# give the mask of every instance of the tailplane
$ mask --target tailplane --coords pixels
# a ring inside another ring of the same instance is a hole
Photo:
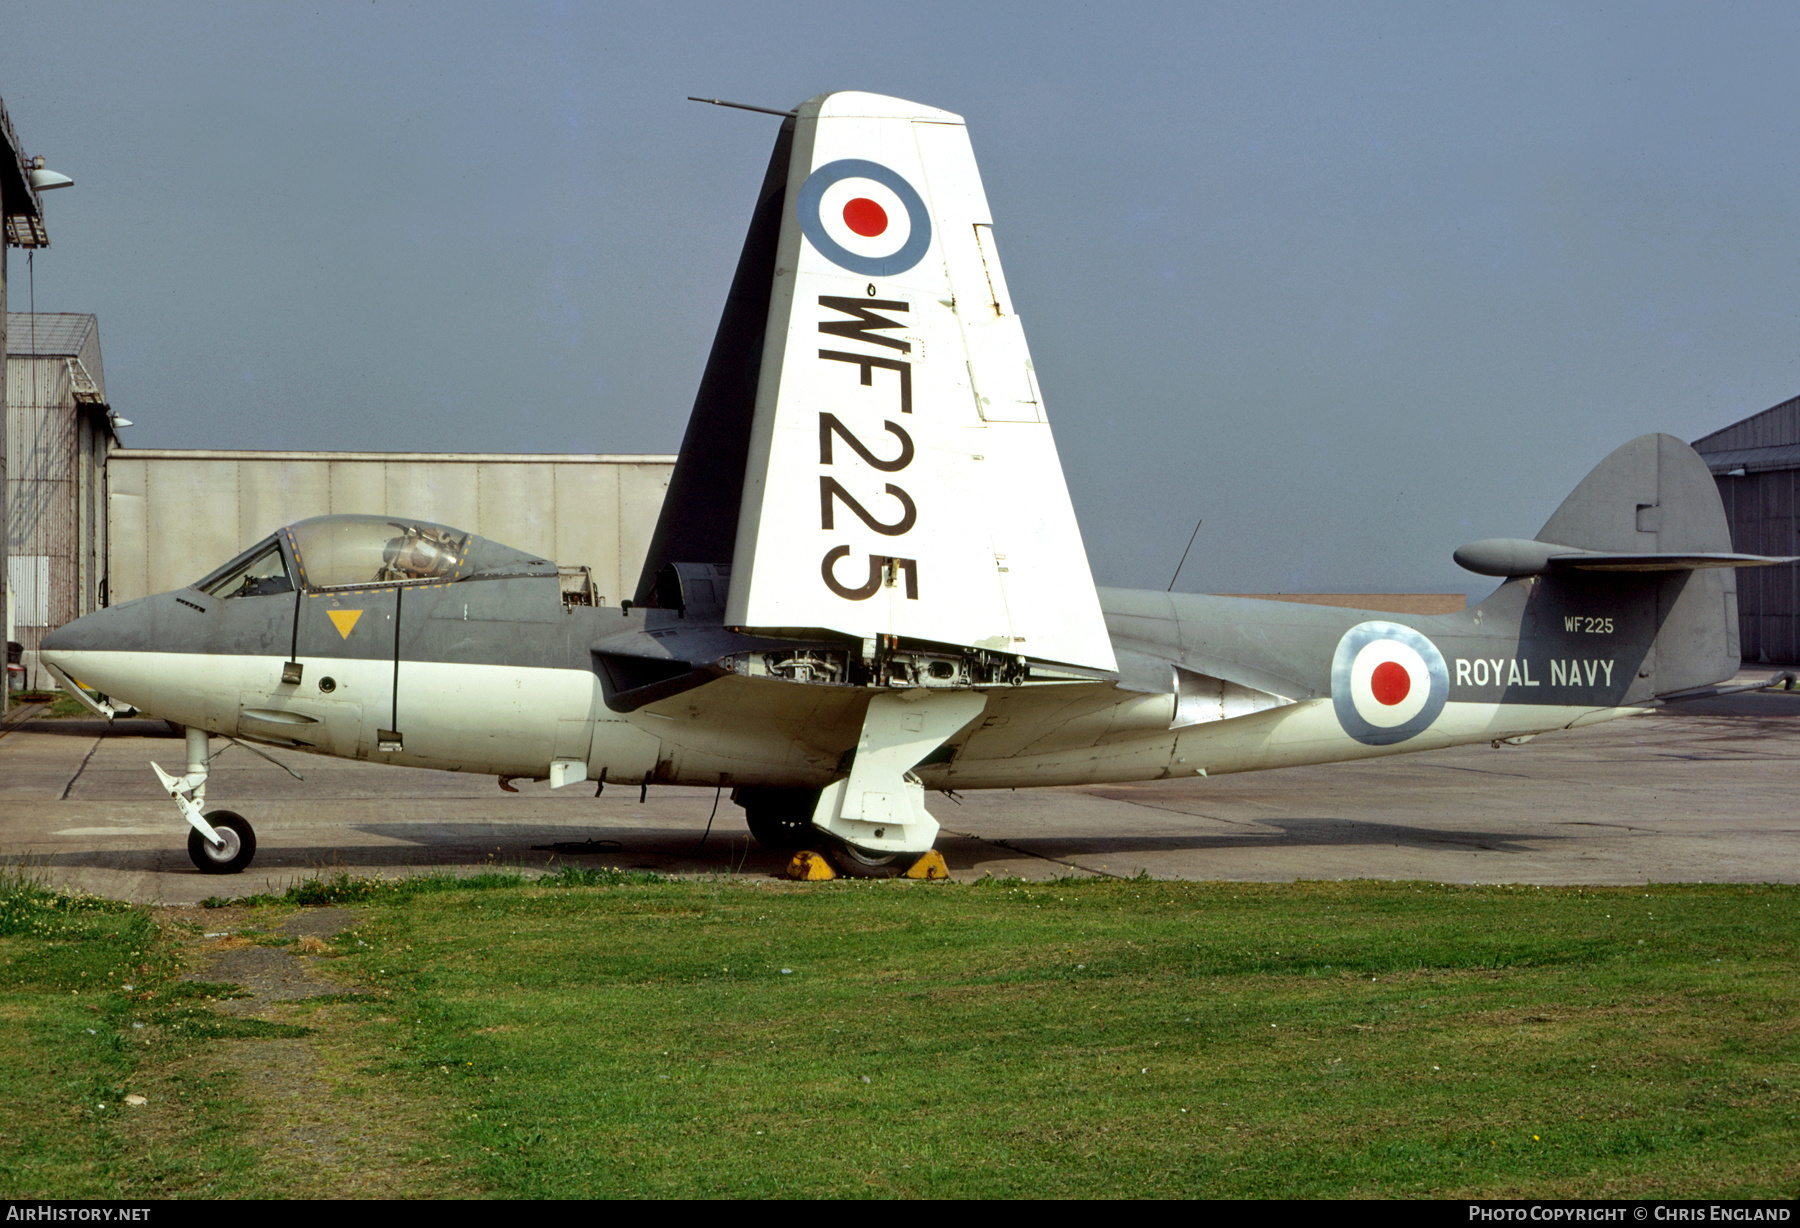
[[[1618,576],[1616,582],[1643,602],[1654,602],[1655,639],[1638,675],[1650,695],[1665,695],[1730,679],[1740,666],[1736,579],[1732,565],[1709,565],[1711,556],[1731,555],[1730,529],[1714,480],[1704,461],[1685,442],[1664,433],[1634,439],[1605,458],[1574,490],[1541,529],[1536,539],[1587,551],[1553,567],[1553,571],[1599,572],[1591,555],[1611,556],[1605,570],[1644,569],[1637,577]],[[1667,570],[1652,565],[1667,562]]]
[[[1576,487],[1533,539],[1490,539],[1457,550],[1458,563],[1481,574],[1508,576],[1512,579],[1477,609],[1487,614],[1519,617],[1522,637],[1548,639],[1571,636],[1598,649],[1604,643],[1636,660],[1635,678],[1623,680],[1618,702],[1635,703],[1712,685],[1734,676],[1740,663],[1735,567],[1780,564],[1790,559],[1733,553],[1728,522],[1714,480],[1704,461],[1686,443],[1664,433],[1635,438],[1609,455]]]

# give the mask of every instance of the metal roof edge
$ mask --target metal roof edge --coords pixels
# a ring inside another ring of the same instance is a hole
[[[1760,447],[1729,449],[1700,455],[1714,474],[1726,474],[1739,469],[1749,472],[1771,471],[1800,468],[1800,443]]]
[[[1721,437],[1741,436],[1744,432],[1757,433],[1754,424],[1774,423],[1779,416],[1791,416],[1800,406],[1800,396],[1792,397],[1694,440],[1691,446],[1703,456],[1743,448],[1743,443],[1721,443]],[[1754,446],[1789,446],[1800,441],[1791,436],[1795,424],[1791,422],[1786,424],[1791,437],[1776,444],[1749,445]]]
[[[8,359],[56,358],[81,357],[91,343],[98,361],[98,317],[94,312],[29,312],[7,311]]]
[[[9,114],[0,100],[0,159],[0,197],[4,198],[4,212],[8,215],[19,215],[42,219],[41,200],[36,190],[31,184],[25,156]]]

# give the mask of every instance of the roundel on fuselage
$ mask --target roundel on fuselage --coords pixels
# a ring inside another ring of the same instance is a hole
[[[893,276],[913,268],[923,257],[931,241],[930,216],[918,192],[903,177],[884,165],[861,159],[839,159],[816,168],[801,186],[795,206],[802,234],[818,252],[836,265],[863,276]]]
[[[1427,729],[1444,708],[1448,691],[1448,674],[1442,654],[1425,636],[1410,628],[1387,622],[1365,622],[1350,629],[1339,641],[1332,664],[1331,687],[1333,706],[1340,724],[1349,736],[1367,745],[1390,745],[1406,740]]]

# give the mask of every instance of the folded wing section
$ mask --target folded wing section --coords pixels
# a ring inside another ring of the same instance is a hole
[[[892,636],[1108,671],[1116,666],[1019,318],[1013,310],[993,241],[992,222],[962,118],[898,99],[840,92],[812,99],[798,110],[736,540],[727,624],[774,634],[823,630],[861,637]]]

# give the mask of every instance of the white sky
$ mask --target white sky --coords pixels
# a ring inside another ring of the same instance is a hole
[[[109,393],[135,446],[657,453],[676,448],[778,121],[684,102],[693,93],[785,108],[832,88],[909,97],[966,115],[1098,580],[1163,588],[1198,516],[1206,519],[1179,587],[1196,591],[1487,590],[1449,560],[1464,540],[1532,534],[1585,471],[1626,438],[1657,429],[1692,439],[1800,392],[1800,116],[1793,99],[1800,8],[1792,5],[903,5],[94,4],[13,0],[0,18],[0,90],[26,148],[78,182],[45,198],[52,248],[35,259],[36,308],[99,315]],[[10,307],[27,309],[28,265],[13,253]]]

